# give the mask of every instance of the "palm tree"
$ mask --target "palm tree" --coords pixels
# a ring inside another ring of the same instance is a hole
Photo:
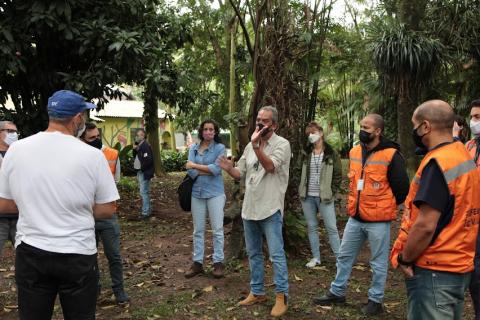
[[[431,80],[442,63],[444,55],[444,47],[438,39],[433,39],[425,33],[411,29],[407,25],[394,21],[387,24],[383,23],[373,30],[371,42],[371,51],[381,86],[385,94],[393,96],[396,100],[397,104],[398,137],[407,161],[407,166],[411,174],[415,170],[417,161],[414,152],[415,147],[411,138],[412,125],[411,117],[420,99],[422,90]]]

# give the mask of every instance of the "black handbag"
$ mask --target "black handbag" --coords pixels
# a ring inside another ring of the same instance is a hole
[[[177,192],[179,200],[180,207],[185,211],[187,212],[191,211],[191,205],[192,191],[193,185],[196,179],[193,179],[187,174],[184,178],[180,184],[177,189]]]

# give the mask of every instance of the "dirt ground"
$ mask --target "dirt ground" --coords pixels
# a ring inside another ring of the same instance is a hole
[[[132,188],[122,188],[122,198],[119,207],[126,290],[132,299],[128,306],[116,306],[111,290],[107,261],[100,246],[99,251],[99,261],[102,274],[102,293],[97,305],[97,319],[268,319],[270,310],[274,302],[274,288],[272,282],[272,266],[267,262],[266,282],[269,301],[262,305],[238,308],[237,302],[249,293],[249,272],[247,259],[228,262],[225,278],[218,280],[211,277],[211,232],[207,232],[206,255],[206,274],[187,280],[183,275],[191,263],[192,241],[192,225],[191,216],[181,211],[176,202],[176,187],[184,174],[171,174],[166,178],[156,178],[152,183],[153,218],[148,221],[130,221],[130,217],[138,215],[141,202],[137,192]],[[324,293],[335,276],[335,260],[331,253],[324,230],[321,227],[322,265],[314,270],[307,270],[304,266],[309,256],[308,239],[299,250],[300,255],[288,257],[290,286],[289,312],[282,319],[365,319],[358,308],[366,301],[371,274],[368,264],[368,247],[364,248],[353,271],[349,286],[346,305],[330,307],[315,307],[311,301],[314,296]],[[18,319],[13,265],[14,255],[11,246],[6,247],[0,262],[0,320]],[[376,319],[405,319],[406,301],[402,276],[390,269],[386,290],[385,305],[386,312]],[[465,300],[465,319],[473,319],[471,302],[468,296]],[[341,212],[338,219],[339,229],[342,233],[347,218]],[[54,319],[62,319],[61,308],[57,303]],[[230,224],[225,229],[225,241],[229,242]],[[396,234],[397,223],[393,225],[391,234]]]

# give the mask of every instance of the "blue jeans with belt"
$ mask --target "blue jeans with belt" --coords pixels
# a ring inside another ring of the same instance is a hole
[[[464,294],[470,282],[471,273],[467,273],[463,274],[437,271],[416,267],[414,269],[414,276],[405,280],[406,284],[408,301],[408,320],[423,320],[427,319],[442,320],[460,320],[462,317],[464,301]]]
[[[264,284],[264,267],[263,244],[263,235],[265,235],[267,241],[270,258],[273,264],[274,278],[274,282],[276,286],[275,293],[283,293],[288,295],[289,284],[288,283],[288,271],[283,239],[282,229],[283,225],[283,219],[279,211],[267,218],[262,220],[249,220],[243,219],[246,247],[249,260],[251,279],[251,292],[255,295],[265,295]]]
[[[115,215],[109,219],[95,220],[95,227],[97,245],[101,239],[103,246],[105,255],[108,261],[110,274],[112,282],[112,289],[114,293],[122,291],[124,290],[123,281],[123,269],[122,260],[120,252],[120,230],[117,215]],[[99,268],[97,268],[97,273],[99,278]]]

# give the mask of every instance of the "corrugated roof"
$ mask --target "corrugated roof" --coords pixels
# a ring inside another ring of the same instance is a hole
[[[131,100],[111,100],[106,104],[105,104],[103,109],[99,111],[93,110],[90,114],[91,116],[100,118],[105,117],[130,118],[143,118],[144,105],[143,101]],[[159,118],[162,119],[166,117],[166,113],[165,110],[159,108],[158,111]]]

